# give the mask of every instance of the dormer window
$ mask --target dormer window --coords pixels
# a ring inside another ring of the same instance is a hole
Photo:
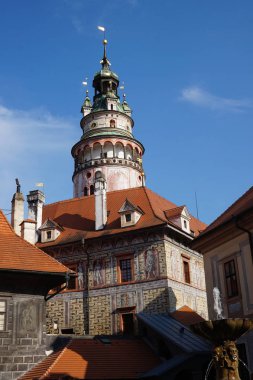
[[[129,214],[125,214],[125,218],[126,222],[131,222],[131,213],[127,213]]]
[[[126,227],[135,225],[139,220],[143,214],[142,210],[137,206],[133,205],[127,198],[119,211],[119,213],[121,216],[121,227]]]
[[[188,211],[186,206],[182,206],[174,208],[164,211],[165,215],[169,222],[171,222],[173,225],[174,224],[189,234],[191,234],[190,225],[190,221],[191,217]]]
[[[41,233],[41,242],[44,243],[56,240],[60,234],[63,230],[64,229],[60,226],[54,221],[48,218],[42,225],[39,229]]]

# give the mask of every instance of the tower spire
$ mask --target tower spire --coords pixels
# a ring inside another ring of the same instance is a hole
[[[102,60],[100,62],[102,65],[102,69],[109,69],[110,64],[111,65],[108,59],[107,60],[106,50],[106,46],[108,42],[105,35],[105,29],[106,31],[105,27],[101,26],[97,26],[98,30],[102,31],[104,35],[103,43],[104,47],[104,51]]]
[[[108,59],[107,56],[106,46],[108,42],[105,38],[103,41],[104,49],[103,57],[101,61],[100,62],[102,65],[102,69],[109,69],[109,67],[111,64]]]

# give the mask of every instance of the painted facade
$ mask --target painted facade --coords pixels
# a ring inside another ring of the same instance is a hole
[[[135,331],[137,330],[135,314],[141,312],[152,314],[170,313],[185,305],[197,311],[203,318],[207,318],[207,311],[203,263],[202,256],[168,236],[168,232],[162,230],[157,231],[151,233],[143,232],[133,236],[126,236],[119,238],[98,239],[87,246],[57,247],[45,250],[54,257],[67,265],[71,264],[71,268],[77,270],[78,276],[74,285],[75,289],[70,289],[54,297],[52,301],[48,303],[47,322],[48,332],[54,333],[53,327],[56,322],[60,331],[67,329],[73,329],[73,333],[79,334],[88,333],[92,335],[101,334],[118,334],[124,332],[124,316],[128,315],[132,319]],[[130,260],[132,276],[128,281],[122,281],[121,274],[122,270],[120,267],[122,260]],[[186,258],[189,263],[190,275],[190,283],[185,282],[183,262]]]

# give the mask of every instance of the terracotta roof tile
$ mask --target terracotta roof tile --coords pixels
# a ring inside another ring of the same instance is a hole
[[[43,221],[49,218],[53,220],[65,229],[54,242],[37,244],[42,247],[67,243],[79,240],[83,237],[86,239],[125,232],[169,223],[163,211],[176,207],[176,205],[150,190],[144,187],[130,189],[107,192],[107,199],[108,219],[106,227],[102,230],[98,231],[95,230],[95,206],[94,195],[85,197],[75,198],[68,200],[62,201],[44,206],[43,213]],[[119,211],[126,199],[141,209],[143,214],[136,225],[122,228],[121,227]],[[203,230],[206,226],[205,224],[191,216],[190,227],[198,236],[199,230]]]
[[[181,215],[182,212],[185,206],[178,206],[180,207],[176,207],[172,209],[166,210],[164,211],[166,218],[171,218],[176,216]]]
[[[141,374],[146,372],[159,365],[161,361],[157,355],[156,356],[149,346],[139,339],[111,339],[111,343],[103,343],[97,339],[73,339],[66,347],[48,357],[24,375],[20,377],[20,380],[47,379],[58,379],[61,374],[76,379],[133,379],[138,378]]]
[[[179,322],[187,326],[197,323],[205,321],[204,320],[199,314],[194,311],[189,307],[185,305],[183,306],[172,313],[170,315]]]
[[[4,215],[0,209],[0,270],[9,270],[30,271],[34,271],[56,273],[64,273],[69,270],[63,265],[36,247],[32,245],[17,235],[12,228]]]

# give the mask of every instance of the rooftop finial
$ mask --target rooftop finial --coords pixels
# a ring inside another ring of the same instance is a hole
[[[103,59],[99,62],[101,63],[103,68],[109,68],[110,64],[109,60],[107,59],[106,52],[106,46],[108,42],[106,38],[105,37],[105,27],[102,26],[98,26],[97,28],[104,33],[103,46],[104,44],[104,50]]]
[[[20,183],[18,178],[15,179],[15,180],[17,188],[16,191],[18,193],[20,193],[21,187]]]

